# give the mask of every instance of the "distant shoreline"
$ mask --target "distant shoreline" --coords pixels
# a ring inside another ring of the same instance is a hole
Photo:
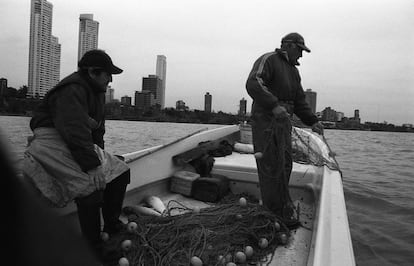
[[[161,122],[180,123],[201,124],[207,124],[205,123],[190,121],[182,121],[184,120],[178,121],[167,121],[169,120],[162,121],[156,120],[158,121],[154,121],[154,117],[147,117],[147,119],[142,119],[142,116],[140,119],[128,118],[118,118],[110,117],[105,119],[107,120],[120,121],[132,121],[153,122]],[[330,128],[326,127],[325,130],[339,130],[360,131],[364,131],[385,132],[389,132],[410,133],[414,133],[414,129],[412,128],[407,128],[405,131],[401,130],[387,130],[383,128],[379,129],[374,129],[352,128]],[[22,114],[4,113],[0,113],[0,116],[31,117],[31,115],[27,114]],[[227,123],[215,123],[213,124],[222,125],[227,125]],[[401,128],[403,127],[397,127],[398,128],[396,129]]]

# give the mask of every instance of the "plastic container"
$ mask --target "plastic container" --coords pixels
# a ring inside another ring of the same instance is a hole
[[[200,175],[196,173],[188,171],[177,171],[173,176],[171,179],[171,183],[170,188],[171,191],[177,193],[187,196],[192,196],[192,192],[193,182],[200,177]]]

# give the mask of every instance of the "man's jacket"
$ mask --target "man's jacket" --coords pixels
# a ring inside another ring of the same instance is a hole
[[[247,92],[253,98],[252,114],[257,113],[267,113],[271,114],[273,108],[279,105],[289,103],[293,108],[292,112],[296,114],[305,124],[310,126],[318,121],[317,117],[313,114],[305,99],[305,95],[301,84],[301,80],[298,69],[293,65],[289,61],[286,53],[278,49],[275,52],[267,53],[258,58],[254,64],[247,81],[246,86]]]
[[[56,128],[71,152],[74,159],[85,172],[102,164],[94,150],[94,143],[104,149],[104,143],[103,136],[105,132],[104,117],[104,111],[105,91],[100,88],[94,81],[77,71],[64,79],[51,90],[47,93],[45,97],[34,113],[30,123],[31,130],[41,127],[49,127]]]

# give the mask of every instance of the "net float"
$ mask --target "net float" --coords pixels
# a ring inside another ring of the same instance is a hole
[[[124,240],[121,244],[122,249],[125,251],[129,251],[131,249],[132,245],[132,241],[130,240]]]
[[[258,244],[260,248],[264,249],[268,247],[268,243],[269,244],[267,239],[265,238],[261,238],[260,237],[259,242]]]
[[[281,228],[279,223],[277,222],[275,222],[275,224],[274,222],[275,228],[278,232],[280,229]]]
[[[127,225],[127,230],[130,232],[132,232],[136,230],[138,226],[136,222],[129,222]]]
[[[263,153],[261,152],[258,152],[254,153],[255,160],[256,159],[261,159],[263,157]]]
[[[197,256],[193,256],[190,261],[190,264],[193,266],[202,266],[203,264],[202,260],[198,257]]]
[[[246,254],[244,252],[238,251],[237,253],[236,251],[235,258],[236,262],[243,263],[247,262],[246,261]]]
[[[109,240],[109,234],[106,232],[101,232],[100,236],[103,242],[104,241],[105,242]]]
[[[285,245],[287,242],[288,238],[286,234],[284,233],[283,233],[279,235],[279,239],[282,244]]]
[[[242,197],[239,199],[239,202],[240,206],[244,207],[247,206],[247,202],[246,198]]]
[[[119,259],[118,264],[120,266],[129,266],[129,262],[127,258],[123,257]]]
[[[250,246],[246,246],[244,250],[245,255],[246,253],[247,258],[249,258],[253,255],[254,251],[252,247]]]

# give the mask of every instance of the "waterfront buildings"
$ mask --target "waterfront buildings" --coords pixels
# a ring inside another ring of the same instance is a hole
[[[207,92],[204,97],[204,110],[205,112],[209,112],[209,114],[212,110],[212,95]]]
[[[131,97],[127,96],[126,94],[125,96],[121,97],[121,104],[129,106],[131,106]]]
[[[0,78],[0,96],[2,96],[6,93],[8,85],[7,82],[8,84],[8,80],[5,78]]]
[[[177,101],[176,102],[176,110],[181,111],[185,111],[189,109],[186,105],[184,101],[183,100],[179,100]]]
[[[156,100],[158,104],[160,104],[162,110],[165,106],[165,101],[166,81],[166,73],[167,67],[166,56],[162,55],[157,55],[156,70],[156,75],[161,81],[161,82],[160,86],[156,94]]]
[[[153,104],[158,104],[162,109],[163,104],[162,101],[164,100],[161,86],[162,86],[162,82],[160,78],[156,75],[149,75],[148,77],[144,77],[142,80],[142,91],[149,91],[154,95],[155,103]]]
[[[80,14],[79,21],[79,27],[78,50],[78,62],[85,53],[90,50],[97,49],[98,47],[99,22],[93,20],[93,14]]]
[[[305,97],[306,101],[309,105],[313,113],[316,113],[316,106],[317,94],[316,92],[311,90],[312,89],[307,89],[305,92]]]
[[[148,108],[154,105],[155,104],[155,100],[154,95],[151,91],[147,90],[142,90],[141,92],[137,91],[135,91],[135,96],[134,103],[136,108],[143,109],[143,110]]]
[[[61,46],[58,41],[58,38],[52,35],[52,28],[53,6],[51,3],[45,0],[31,0],[30,23],[29,61],[28,82],[28,90],[27,97],[43,98],[47,91],[57,84],[60,78],[60,66]]]

